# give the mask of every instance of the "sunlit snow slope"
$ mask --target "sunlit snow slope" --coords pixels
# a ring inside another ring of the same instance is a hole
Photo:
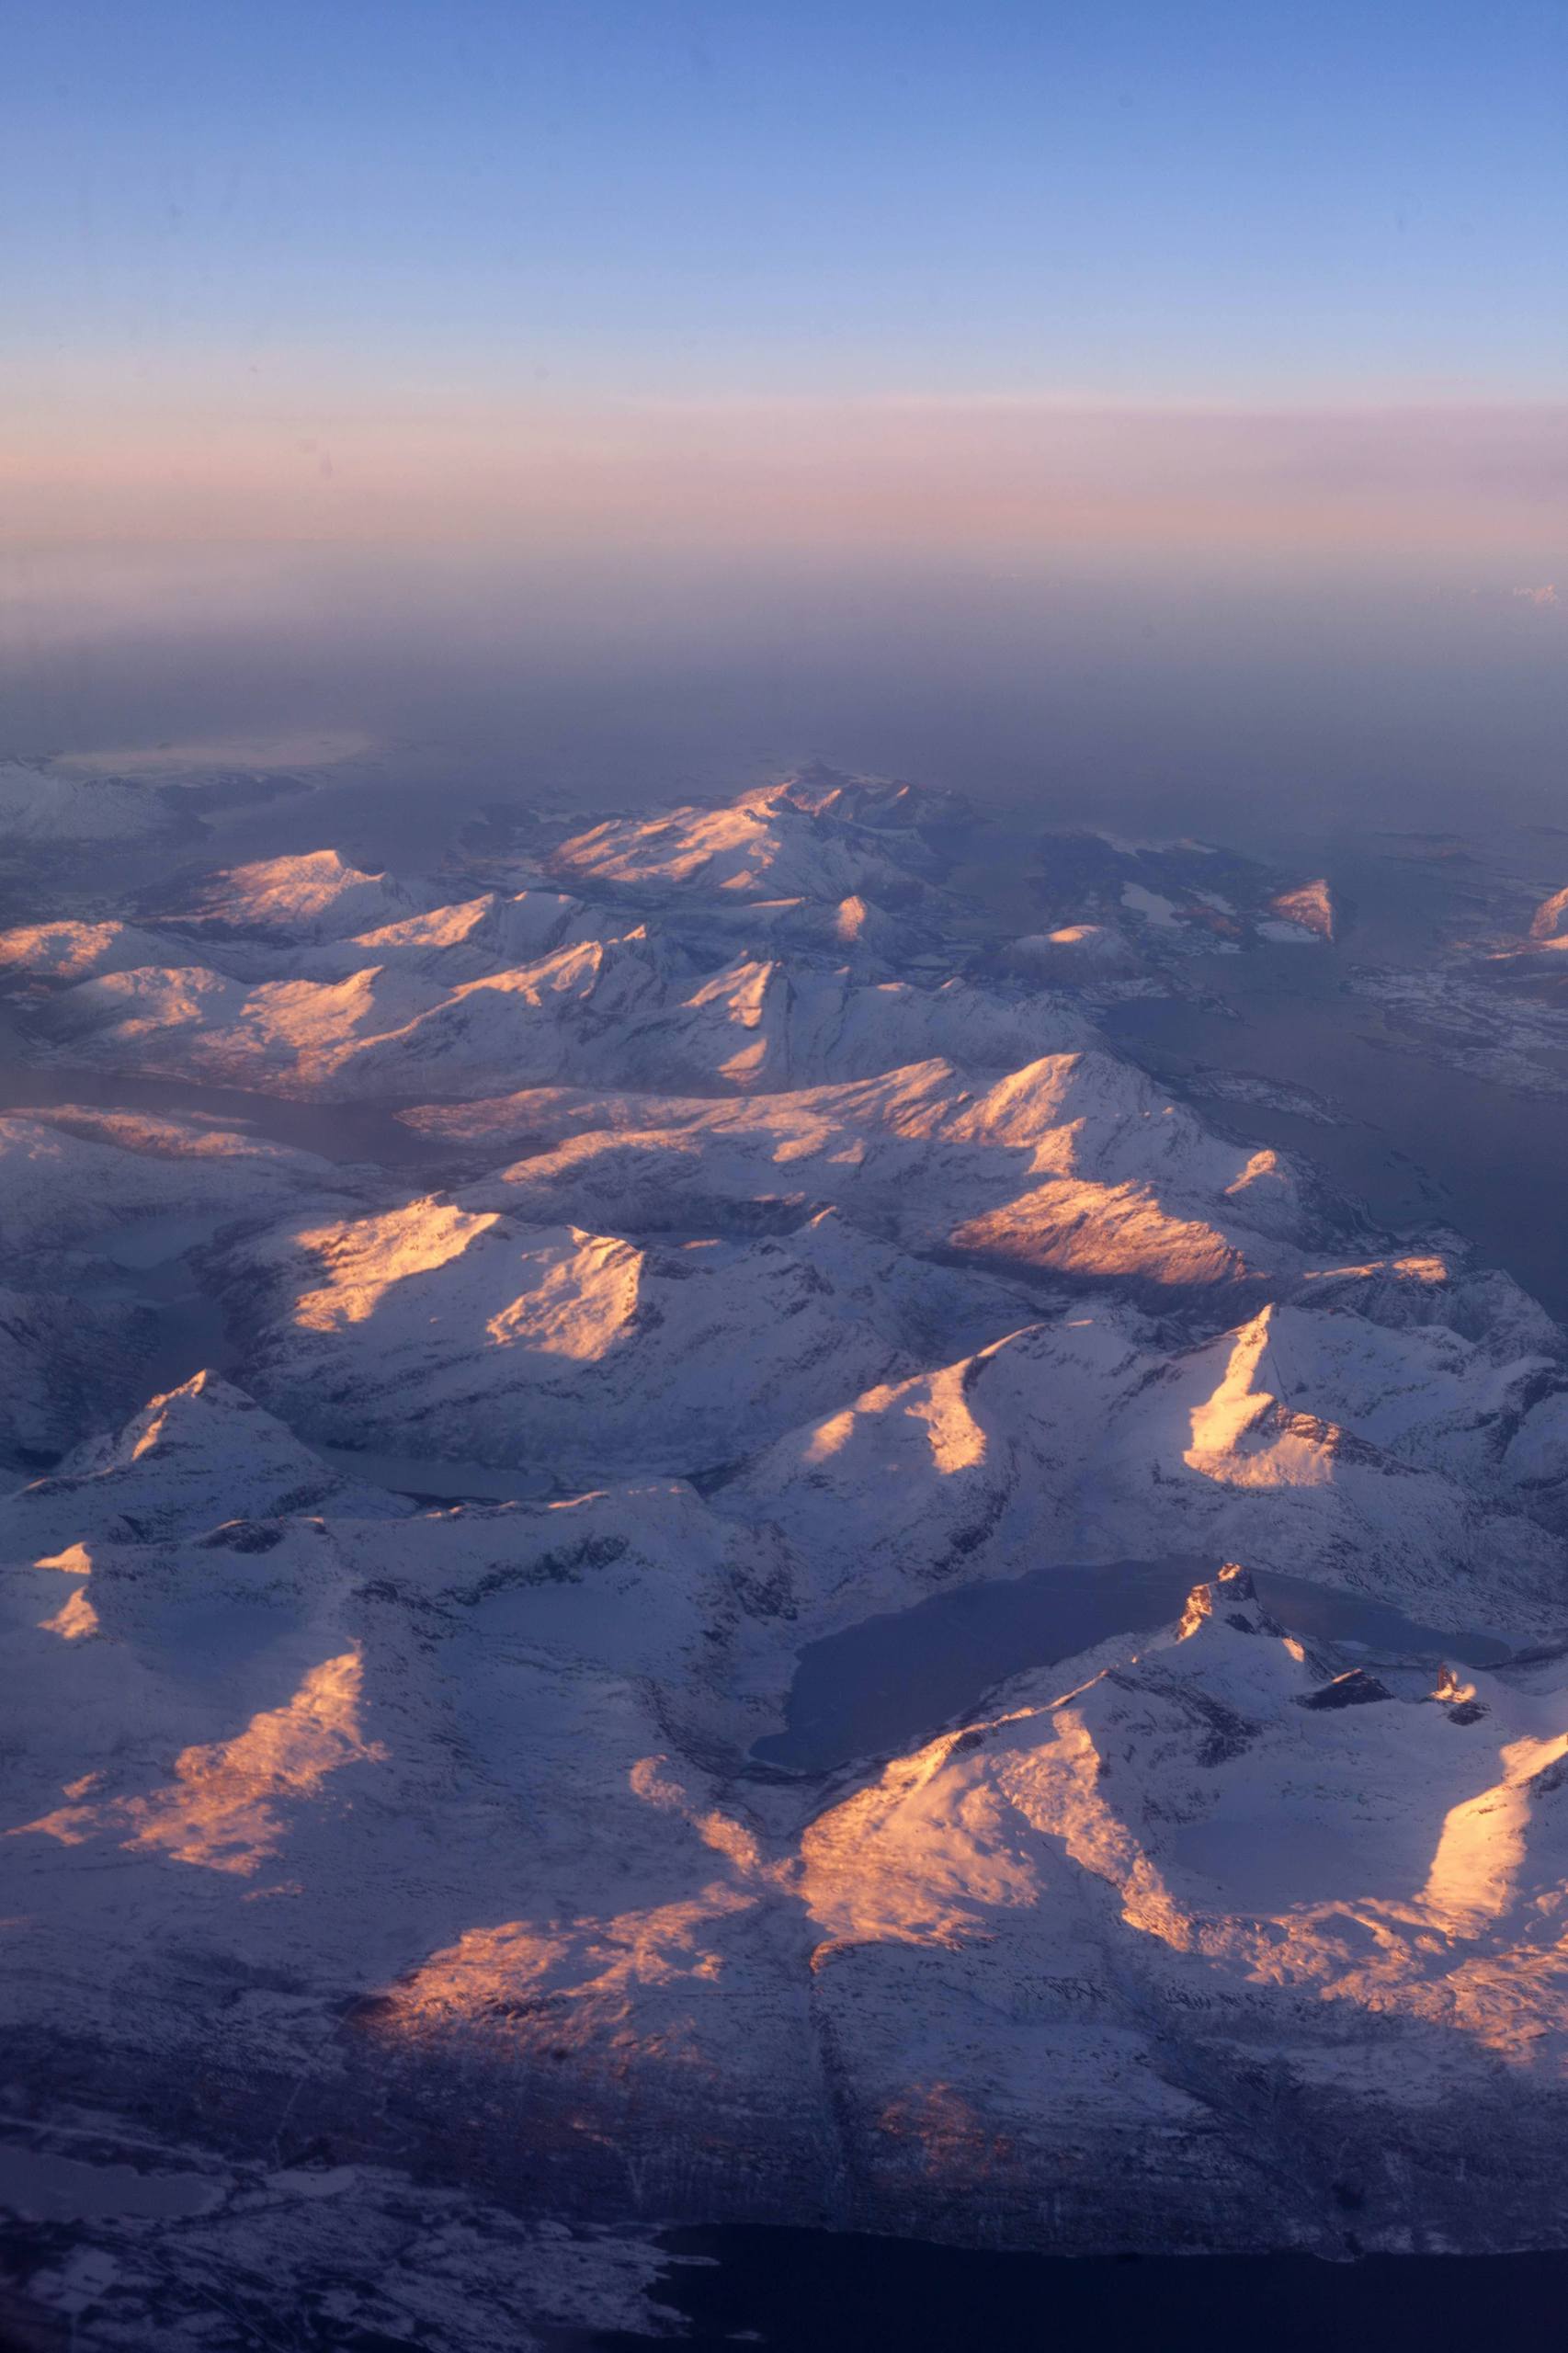
[[[1057,2249],[1506,2247],[1560,2242],[1568,2032],[1568,1337],[1450,1232],[1386,1233],[1290,1151],[1250,1143],[1110,1045],[1098,1024],[1119,993],[1174,989],[1196,952],[1330,957],[1342,911],[1326,880],[1269,872],[1206,845],[1061,836],[1043,851],[1037,919],[1009,935],[958,887],[965,815],[948,799],[817,770],[708,806],[608,817],[529,851],[411,877],[360,870],[326,846],[19,922],[0,938],[0,1009],[17,1042],[0,1135],[0,1711],[6,1729],[0,2017],[15,2094],[46,2122],[83,2105],[157,2143],[222,2147],[231,2165],[382,2169],[564,2217],[796,2220]],[[862,1730],[824,1774],[769,1766],[805,1648],[995,1580],[1036,1609],[1011,1673],[887,1754]],[[1189,1598],[1068,1656],[1050,1637],[1054,1582],[1191,1563]],[[131,788],[64,788],[6,769],[23,840],[132,826]],[[1538,960],[1563,929],[1555,898],[1533,921]]]

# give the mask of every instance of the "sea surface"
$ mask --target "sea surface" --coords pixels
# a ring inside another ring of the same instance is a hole
[[[672,2262],[654,2293],[686,2325],[675,2342],[695,2353],[750,2344],[779,2353],[1460,2353],[1491,2345],[1501,2353],[1562,2353],[1568,2309],[1568,2252],[1530,2253],[1483,2257],[1417,2254],[1327,2261],[1311,2256],[1056,2257],[958,2248],[864,2234],[745,2226],[674,2230],[662,2242]],[[624,2353],[670,2338],[627,2333],[572,2334],[556,2336],[553,2353]]]
[[[1459,1068],[1440,1029],[1390,1017],[1380,1002],[1357,989],[1362,973],[1429,966],[1450,908],[1444,877],[1411,861],[1363,852],[1344,860],[1355,889],[1354,910],[1334,946],[1263,948],[1244,956],[1192,959],[1182,998],[1138,999],[1110,1009],[1101,1023],[1113,1043],[1180,1089],[1189,1086],[1205,1119],[1250,1141],[1300,1153],[1388,1227],[1449,1225],[1475,1245],[1481,1263],[1505,1267],[1559,1320],[1568,1321],[1568,1222],[1562,1215],[1563,1172],[1568,1166],[1568,1054],[1557,1059],[1564,1093],[1528,1093]],[[1333,1123],[1259,1104],[1204,1097],[1204,1073],[1241,1074],[1319,1097]]]

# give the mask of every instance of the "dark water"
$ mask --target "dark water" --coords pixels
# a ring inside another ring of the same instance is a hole
[[[381,1452],[327,1445],[303,1436],[302,1440],[330,1467],[353,1479],[410,1496],[423,1504],[470,1501],[488,1502],[533,1500],[555,1493],[551,1482],[540,1473],[458,1459],[422,1457],[407,1453]]]
[[[1475,1245],[1483,1263],[1505,1267],[1559,1320],[1568,1320],[1568,1224],[1563,1216],[1563,1181],[1568,1164],[1568,1095],[1529,1096],[1454,1068],[1441,1037],[1391,1027],[1376,1002],[1347,992],[1349,952],[1289,949],[1247,957],[1244,975],[1205,959],[1213,1001],[1138,1000],[1113,1009],[1103,1025],[1115,1042],[1177,1086],[1205,1070],[1245,1073],[1324,1097],[1341,1124],[1330,1126],[1266,1106],[1197,1098],[1205,1118],[1249,1140],[1300,1153],[1388,1227],[1449,1224]]]
[[[1096,1565],[1059,1565],[937,1594],[909,1608],[871,1618],[801,1650],[788,1702],[786,1732],[758,1740],[752,1753],[760,1763],[799,1772],[827,1771],[855,1758],[900,1751],[929,1738],[1008,1676],[1068,1659],[1108,1639],[1167,1624],[1178,1616],[1192,1586],[1216,1574],[1218,1561],[1186,1555]],[[1415,1621],[1385,1605],[1298,1577],[1258,1572],[1254,1580],[1263,1604],[1293,1633],[1365,1652],[1483,1666],[1508,1656],[1507,1645],[1478,1630],[1456,1635]]]
[[[28,2220],[72,2222],[99,2215],[137,2215],[158,2219],[204,2213],[222,2202],[223,2188],[201,2174],[140,2170],[130,2164],[94,2164],[42,2149],[4,2143],[0,2145],[0,2209]]]
[[[428,1140],[399,1122],[391,1105],[312,1103],[164,1077],[28,1063],[6,1052],[10,1040],[0,1019],[0,1114],[72,1106],[196,1120],[229,1127],[337,1162],[428,1169],[438,1154]]]
[[[1301,2256],[1071,2258],[954,2249],[889,2238],[790,2229],[739,2228],[676,2230],[664,2241],[673,2260],[656,2296],[681,2314],[689,2332],[675,2341],[699,2353],[749,2342],[783,2353],[1118,2353],[1193,2347],[1195,2353],[1457,2353],[1459,2348],[1493,2343],[1504,2353],[1560,2353],[1568,2332],[1568,2253],[1490,2256],[1378,2256],[1340,2264]],[[559,2353],[625,2353],[662,2339],[619,2332],[562,2336]]]

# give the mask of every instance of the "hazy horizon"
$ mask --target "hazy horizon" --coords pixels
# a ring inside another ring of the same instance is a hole
[[[244,766],[244,745],[325,730],[357,738],[358,762],[403,781],[632,806],[687,790],[720,791],[803,758],[959,787],[996,804],[1266,834],[1350,823],[1423,826],[1551,820],[1559,807],[1568,610],[1551,599],[1437,578],[1181,576],[1177,565],[1085,569],[957,557],[900,563],[821,555],[542,562],[470,548],[249,547],[57,551],[12,560],[3,676],[10,755],[100,755],[135,767],[159,746],[207,743]]]
[[[277,9],[247,24],[166,0],[136,15],[22,6],[7,17],[0,193],[30,225],[7,259],[7,358],[0,379],[0,663],[9,751],[87,751],[329,727],[364,733],[396,766],[636,802],[811,755],[980,790],[1205,824],[1254,822],[1260,797],[1392,823],[1550,814],[1562,733],[1568,384],[1557,261],[1565,206],[1548,10],[1517,0],[1476,29],[1462,8],[1251,17],[1124,4],[1082,20],[1015,7],[700,12],[500,7]]]

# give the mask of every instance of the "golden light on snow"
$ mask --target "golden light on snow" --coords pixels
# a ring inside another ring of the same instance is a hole
[[[85,1543],[77,1542],[64,1548],[60,1553],[40,1557],[33,1564],[40,1568],[55,1569],[70,1574],[86,1575],[92,1571],[92,1562],[89,1551]]]
[[[69,1642],[83,1639],[98,1631],[99,1622],[96,1609],[85,1592],[78,1591],[72,1594],[62,1607],[52,1615],[40,1621],[43,1630],[54,1632]]]
[[[1534,1811],[1535,1794],[1528,1784],[1568,1754],[1568,1734],[1548,1739],[1521,1739],[1503,1748],[1497,1759],[1504,1771],[1498,1783],[1449,1810],[1421,1898],[1451,1935],[1475,1935],[1487,1921],[1500,1917],[1514,1903],[1526,1854],[1526,1836]]]
[[[964,1368],[960,1365],[900,1388],[882,1384],[865,1392],[854,1408],[827,1417],[812,1430],[802,1449],[802,1461],[814,1466],[839,1455],[851,1442],[864,1420],[896,1408],[907,1421],[921,1427],[932,1467],[947,1475],[975,1468],[983,1463],[987,1449],[986,1432],[971,1409],[965,1392]]]
[[[848,1410],[827,1417],[812,1430],[804,1447],[804,1461],[810,1464],[821,1463],[840,1452],[848,1443],[854,1433],[858,1416],[854,1411]],[[873,1411],[878,1403],[887,1403],[892,1392],[883,1389],[869,1393],[864,1403]]]
[[[432,1199],[349,1225],[301,1232],[300,1246],[316,1252],[332,1270],[334,1282],[304,1293],[295,1306],[294,1319],[302,1328],[326,1330],[369,1320],[392,1287],[459,1256],[498,1222],[494,1215],[472,1215],[452,1205]]]
[[[523,2046],[572,2046],[608,2052],[615,2044],[637,2042],[636,2008],[650,1988],[715,1985],[725,1965],[714,1935],[731,1916],[752,1910],[756,1897],[716,1881],[683,1899],[602,1916],[544,1924],[521,1919],[465,1930],[453,1945],[436,1951],[381,1997],[369,2020],[378,2032],[407,2037],[455,2029],[490,2029]],[[664,2056],[696,2055],[688,2021],[677,2010],[670,2014],[661,2038]]]
[[[911,1407],[915,1416],[926,1424],[933,1463],[944,1474],[977,1468],[985,1459],[987,1445],[986,1433],[969,1404],[962,1370],[953,1367],[930,1383],[927,1395]]]
[[[478,2029],[503,2035],[513,2047],[605,2055],[634,2046],[687,2065],[705,2064],[694,2018],[685,2001],[718,1987],[726,1973],[726,1938],[732,1927],[792,1885],[792,1863],[767,1861],[754,1830],[692,1793],[662,1753],[634,1759],[625,1777],[632,1797],[680,1826],[665,1860],[675,1883],[639,1904],[608,1914],[567,1912],[473,1927],[422,1961],[370,2004],[364,2022],[379,2034],[407,2038]],[[672,1999],[654,2030],[637,2023],[651,1995],[662,1992]]]
[[[623,1240],[569,1229],[559,1245],[549,1243],[522,1256],[517,1272],[528,1287],[485,1323],[489,1341],[503,1347],[515,1342],[545,1354],[585,1363],[596,1361],[622,1336],[635,1313],[645,1258],[642,1252]],[[556,1248],[561,1255],[552,1261],[550,1253]]]
[[[45,926],[0,940],[0,956],[104,1067],[168,1068],[345,1106],[346,1143],[395,1096],[440,1159],[374,1172],[181,1119],[85,1111],[2,1123],[40,1254],[58,1248],[54,1195],[79,1191],[95,1222],[205,1225],[196,1269],[236,1313],[242,1389],[198,1376],[6,1500],[28,1816],[9,1858],[36,1885],[44,2006],[120,2024],[165,2054],[184,2002],[246,2063],[354,2026],[434,2082],[472,2075],[610,2163],[681,2115],[733,2170],[803,2116],[802,2136],[947,2196],[994,2167],[1030,2193],[1094,2131],[1233,2154],[1192,2086],[1278,2069],[1285,2120],[1408,2072],[1375,2121],[1524,2068],[1551,2086],[1568,2061],[1568,1886],[1561,1851],[1568,1767],[1556,1514],[1568,1405],[1532,1308],[1501,1279],[1416,1249],[1343,1266],[1296,1160],[1229,1139],[1020,978],[1004,991],[889,944],[923,922],[918,887],[889,915],[877,875],[898,811],[822,839],[777,786],[736,804],[594,826],[456,904],[320,852],[230,870],[177,938],[128,925]],[[899,1685],[905,1726],[876,1719],[883,1629],[964,1654],[962,1586],[1065,1653],[980,1696]],[[1183,1561],[1230,1552],[1324,1589],[1291,1625],[1359,1628],[1365,1650],[1278,1627],[1233,1563],[1190,1594]],[[418,1472],[438,1461],[459,1485],[483,1461],[552,1499],[425,1506]],[[1437,1630],[1479,1627],[1534,1652],[1506,1667],[1434,1673]],[[364,1450],[349,1479],[301,1441]],[[207,919],[213,969],[178,962]],[[652,910],[692,885],[668,935]]]
[[[1268,1306],[1230,1338],[1228,1357],[1218,1386],[1190,1409],[1190,1443],[1182,1459],[1189,1468],[1229,1486],[1309,1486],[1331,1482],[1334,1474],[1334,1426],[1291,1409],[1269,1381],[1278,1379],[1272,1346],[1277,1311]]]
[[[175,1860],[229,1873],[250,1874],[284,1842],[288,1824],[280,1807],[313,1797],[328,1776],[352,1763],[384,1760],[386,1748],[362,1739],[358,1719],[361,1681],[360,1654],[351,1650],[313,1668],[287,1706],[259,1714],[232,1741],[187,1748],[176,1758],[174,1781],[150,1796],[110,1800],[100,1805],[73,1803],[8,1834],[39,1833],[73,1846],[107,1834],[127,1847],[166,1854]]]

